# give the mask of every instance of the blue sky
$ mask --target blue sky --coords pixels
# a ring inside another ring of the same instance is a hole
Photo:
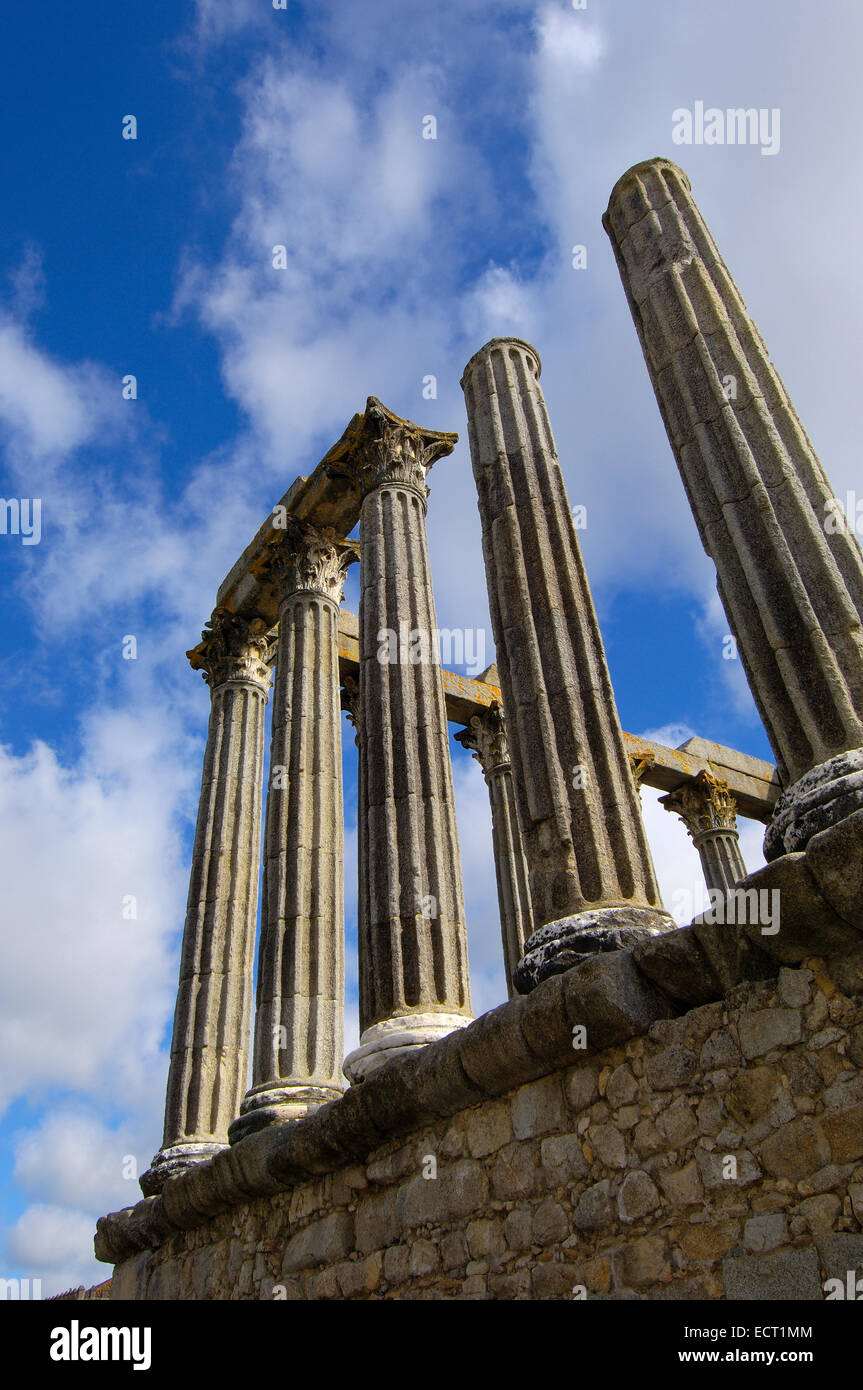
[[[484,628],[493,659],[460,375],[470,355],[491,336],[515,333],[535,343],[571,502],[588,507],[583,542],[624,728],[675,743],[694,732],[760,756],[770,756],[738,663],[722,660],[723,617],[661,423],[601,219],[613,183],[634,161],[665,153],[680,162],[839,494],[862,485],[855,451],[861,285],[847,272],[861,202],[858,63],[863,15],[854,1],[731,0],[715,8],[680,0],[590,0],[583,11],[561,0],[413,3],[243,0],[26,5],[4,7],[0,47],[5,132],[0,152],[0,460],[3,497],[42,499],[41,543],[0,535],[5,634],[0,680],[0,820],[4,969],[0,987],[0,1274],[41,1277],[45,1293],[108,1273],[89,1257],[94,1217],[138,1198],[123,1158],[143,1169],[159,1144],[173,994],[209,696],[184,659],[209,615],[220,580],[294,477],[311,469],[371,392],[399,413],[463,438],[430,475],[429,533],[440,626]],[[504,997],[485,786],[475,762],[453,744],[476,1012]],[[695,103],[781,109],[781,151],[773,158],[752,147],[672,145],[672,112]],[[645,816],[666,901],[682,886],[697,892],[701,873],[683,829],[644,792]],[[354,747],[345,739],[349,955],[348,1044],[356,1038]],[[746,862],[759,863],[760,828],[744,826]],[[587,269],[572,269],[572,245],[587,246]],[[121,379],[135,374],[139,398],[123,400]],[[119,904],[135,894],[139,916],[123,921]],[[273,270],[273,245],[288,247],[287,269]],[[125,115],[137,117],[137,140],[121,138]],[[422,399],[427,374],[438,378],[437,399]],[[421,138],[426,115],[437,119],[437,140]],[[121,657],[126,635],[137,638],[137,660]]]

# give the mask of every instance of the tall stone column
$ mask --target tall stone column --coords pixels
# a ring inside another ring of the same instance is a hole
[[[540,361],[535,349],[518,339],[493,339],[468,362],[462,382],[467,404],[472,462],[477,487],[490,606],[518,812],[529,870],[534,930],[514,977],[521,993],[598,950],[609,949],[673,926],[661,903],[581,553],[539,381]]]
[[[464,906],[447,725],[425,525],[428,470],[437,459],[451,452],[457,436],[423,429],[396,416],[372,396],[351,440],[331,467],[332,474],[351,479],[362,500],[360,527],[361,562],[359,713],[359,853],[358,947],[360,982],[360,1046],[345,1061],[345,1074],[355,1083],[384,1062],[447,1034],[470,1020],[470,1004]]]
[[[779,376],[693,198],[686,174],[667,159],[654,159],[630,169],[615,186],[603,222],[611,240],[660,409],[705,549],[716,565],[718,591],[785,785],[764,841],[767,859],[804,848],[810,837],[863,806],[863,558]]]
[[[512,977],[523,953],[525,941],[531,930],[532,917],[528,886],[528,868],[517,818],[510,757],[501,706],[495,702],[481,715],[473,715],[467,728],[455,735],[456,740],[473,753],[483,770],[491,804],[493,847],[507,988],[510,998],[516,993]]]
[[[747,873],[740,848],[736,817],[736,804],[727,783],[702,770],[693,781],[685,782],[675,791],[658,799],[668,812],[677,814],[685,826],[700,856],[707,888],[724,894],[736,885]]]
[[[279,631],[274,688],[271,753],[265,830],[264,869],[252,1084],[230,1133],[232,1143],[263,1126],[292,1119],[338,1097],[342,1092],[344,982],[343,823],[338,644],[339,609],[346,570],[358,554],[354,545],[337,539],[333,532],[292,521],[267,561],[279,592]]]
[[[247,1085],[254,947],[258,897],[263,757],[264,713],[270,682],[266,625],[261,619],[246,621],[217,608],[199,646],[188,654],[193,668],[201,670],[211,689],[211,706],[183,940],[168,1082],[162,1147],[139,1182],[146,1197],[159,1192],[166,1179],[221,1150],[228,1142],[228,1129]]]

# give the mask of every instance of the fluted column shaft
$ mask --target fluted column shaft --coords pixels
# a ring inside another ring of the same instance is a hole
[[[418,429],[370,398],[354,458],[344,461],[363,497],[360,521],[361,571],[358,737],[359,849],[358,943],[361,1045],[345,1062],[345,1073],[355,1082],[379,1064],[460,1027],[471,1017],[464,905],[447,724],[426,533],[426,474],[435,458],[451,451],[455,437]]]
[[[338,642],[339,607],[345,571],[357,552],[350,543],[340,543],[333,534],[295,523],[271,557],[270,566],[280,590],[278,643],[274,687],[271,752],[265,828],[264,867],[252,1083],[230,1135],[233,1143],[256,1128],[289,1120],[340,1096],[342,1089],[344,986],[343,824]]]
[[[521,990],[573,963],[573,933],[581,933],[582,922],[557,929],[562,921],[592,910],[616,911],[593,924],[611,930],[662,925],[669,920],[663,912],[617,712],[599,630],[539,380],[540,364],[535,349],[517,339],[494,339],[470,360],[462,382],[467,404],[472,462],[477,486],[490,605],[518,811],[528,866],[535,928],[556,927],[527,945],[540,951],[531,968],[519,968],[516,983]],[[584,952],[599,948],[584,939]],[[561,951],[562,934],[570,943]]]
[[[829,483],[760,336],[695,203],[685,173],[665,159],[656,159],[629,170],[614,188],[603,223],[611,239],[656,396],[705,549],[716,565],[718,591],[785,784],[840,759],[780,801],[764,847],[768,857],[805,846],[807,836],[829,823],[829,816],[810,816],[805,827],[789,809],[796,798],[842,804],[841,815],[863,803],[863,752],[844,757],[863,745],[863,557],[852,531],[835,523],[837,508]],[[823,794],[815,786],[839,777],[843,785]]]
[[[706,772],[702,772],[692,781],[684,784],[674,792],[660,798],[660,802],[669,812],[677,814],[685,826],[699,854],[707,888],[724,894],[744,878],[747,872],[740,848],[736,817],[736,804],[729,791],[728,784]]]
[[[467,729],[456,735],[456,739],[470,751],[482,767],[489,793],[492,821],[493,848],[506,979],[509,996],[515,995],[514,972],[523,954],[525,942],[532,929],[532,916],[528,883],[528,871],[516,809],[511,763],[500,706],[494,705],[482,715],[473,716]]]
[[[258,896],[264,723],[264,712],[270,680],[264,622],[246,622],[218,609],[200,647],[189,653],[193,666],[203,670],[211,688],[211,709],[192,862],[167,1089],[163,1145],[140,1184],[146,1196],[159,1191],[166,1178],[215,1153],[227,1143],[227,1132],[247,1084],[254,946]]]

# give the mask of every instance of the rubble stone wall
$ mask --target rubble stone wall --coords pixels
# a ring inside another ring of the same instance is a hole
[[[719,1000],[652,1023],[642,1034],[590,1056],[572,1052],[573,1064],[389,1141],[358,1162],[220,1212],[118,1263],[110,1290],[113,1299],[593,1298],[824,1299],[826,1281],[863,1273],[863,957],[859,951],[841,959],[809,959],[770,978],[742,982]]]

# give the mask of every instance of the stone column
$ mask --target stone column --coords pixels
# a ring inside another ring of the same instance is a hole
[[[212,1156],[227,1144],[227,1132],[247,1084],[254,946],[259,878],[264,716],[270,682],[266,625],[261,619],[247,621],[217,608],[199,646],[188,654],[193,668],[201,670],[211,689],[211,706],[183,940],[168,1082],[162,1147],[139,1182],[146,1197],[159,1192],[165,1181],[193,1163]]]
[[[656,396],[705,549],[716,565],[718,589],[749,683],[775,753],[783,783],[792,782],[780,798],[764,841],[767,859],[804,848],[810,837],[863,806],[863,558],[792,404],[692,196],[687,176],[667,159],[655,159],[629,169],[614,188],[603,222],[611,240]]]
[[[509,996],[516,994],[512,977],[524,950],[525,941],[531,930],[532,918],[528,886],[528,868],[517,818],[510,757],[501,707],[495,702],[481,715],[473,715],[467,728],[455,735],[457,741],[471,751],[483,770],[491,803],[493,847],[506,978]]]
[[[529,870],[534,932],[514,977],[521,993],[600,949],[610,949],[674,925],[662,907],[574,523],[539,382],[540,360],[533,347],[517,339],[494,339],[470,359],[462,381],[467,404],[472,462],[477,486],[490,605],[518,811]]]
[[[700,855],[707,888],[724,894],[746,876],[746,868],[740,849],[736,818],[736,804],[727,784],[703,769],[693,781],[685,782],[675,791],[658,799],[668,812],[679,815]]]
[[[457,436],[425,430],[396,416],[372,396],[350,440],[331,467],[332,474],[351,479],[362,501],[360,527],[361,562],[359,713],[359,855],[358,947],[360,984],[360,1046],[345,1061],[345,1074],[355,1083],[384,1062],[447,1034],[470,1020],[470,1003],[463,895],[446,716],[425,525],[428,470],[437,459],[451,452]]]
[[[261,937],[259,951],[252,1085],[230,1130],[232,1143],[256,1129],[307,1113],[342,1094],[344,980],[343,822],[338,647],[339,608],[346,571],[357,555],[356,547],[312,526],[290,521],[284,539],[274,547],[268,563],[279,592],[279,631],[274,688],[271,753],[265,831]]]

